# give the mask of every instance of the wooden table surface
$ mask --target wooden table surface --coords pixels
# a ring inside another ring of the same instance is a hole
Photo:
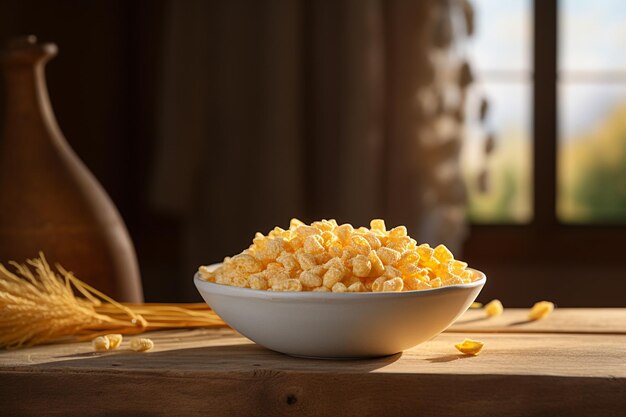
[[[525,321],[527,310],[507,309],[501,317],[485,318],[481,310],[470,310],[446,332],[401,354],[371,360],[331,361],[299,359],[276,353],[261,347],[229,329],[207,329],[164,331],[149,334],[155,343],[155,349],[144,354],[123,350],[103,353],[94,353],[89,343],[60,344],[0,352],[0,416],[35,415],[83,416],[92,415],[135,416],[154,415],[173,416],[284,415],[381,416],[385,415],[532,416],[626,416],[626,309],[558,309],[545,320],[534,322]],[[477,357],[460,356],[453,345],[466,337],[485,341],[483,352]]]

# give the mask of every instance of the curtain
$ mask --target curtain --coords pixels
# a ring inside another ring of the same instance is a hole
[[[386,218],[388,225],[406,224],[412,236],[432,244],[443,243],[457,251],[464,236],[465,190],[461,176],[459,154],[462,141],[465,89],[472,79],[459,47],[471,28],[471,10],[466,2],[450,0],[410,1],[354,0],[328,1],[299,0],[235,1],[210,1],[167,2],[164,58],[159,72],[160,88],[159,146],[153,174],[151,202],[157,209],[178,214],[184,220],[182,257],[190,275],[200,264],[214,263],[247,247],[256,231],[266,232],[276,225],[286,227],[293,216],[309,222],[323,217],[365,226],[374,217]],[[196,293],[190,284],[185,291]]]

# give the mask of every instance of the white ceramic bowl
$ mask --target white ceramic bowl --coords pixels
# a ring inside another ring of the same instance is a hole
[[[487,280],[481,272],[481,278],[473,283],[420,291],[363,293],[277,292],[256,290],[213,283],[201,279],[197,273],[194,279],[195,285],[206,302],[228,325],[253,341],[272,350],[295,356],[323,358],[357,358],[383,356],[397,353],[430,339],[443,331],[465,312],[476,298]],[[215,264],[210,268],[216,268],[221,264]]]

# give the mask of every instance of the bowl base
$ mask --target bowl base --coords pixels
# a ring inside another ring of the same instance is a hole
[[[292,357],[306,359],[322,360],[337,361],[347,361],[362,360],[375,359],[387,357],[396,355],[402,352],[399,352],[392,354],[373,355],[365,356],[354,356],[342,357],[322,356],[302,355],[279,352],[287,355]]]

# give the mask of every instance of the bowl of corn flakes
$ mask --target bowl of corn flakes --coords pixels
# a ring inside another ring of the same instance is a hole
[[[369,228],[340,224],[333,220],[322,220],[308,225],[294,218],[287,229],[276,227],[266,235],[257,233],[250,247],[237,255],[225,258],[222,263],[200,267],[194,278],[195,285],[207,304],[231,327],[258,344],[273,350],[294,356],[321,358],[359,358],[391,355],[412,347],[437,335],[454,322],[475,300],[487,280],[485,275],[459,260],[442,244],[432,248],[427,244],[419,244],[408,236],[404,225],[387,230],[384,221],[375,218]]]

